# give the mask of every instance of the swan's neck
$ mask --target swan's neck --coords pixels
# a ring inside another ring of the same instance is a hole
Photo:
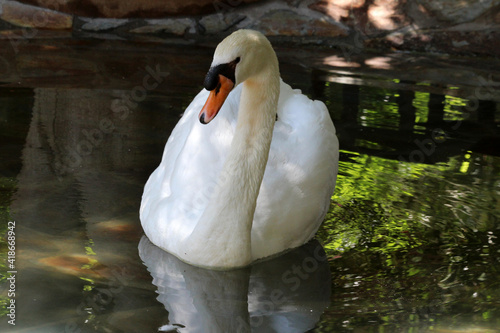
[[[240,100],[237,125],[232,143],[213,195],[206,209],[188,241],[190,245],[187,261],[205,262],[208,266],[213,267],[246,266],[252,261],[251,252],[251,231],[255,208],[269,153],[277,109],[280,85],[278,69],[271,66],[270,70],[244,82]]]

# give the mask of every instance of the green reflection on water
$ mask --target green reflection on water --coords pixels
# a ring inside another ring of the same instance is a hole
[[[360,245],[364,246],[369,242],[385,242],[386,246],[379,247],[380,250],[395,249],[402,247],[421,245],[421,240],[414,244],[406,238],[399,237],[402,232],[408,232],[415,226],[409,222],[416,214],[397,208],[405,205],[416,193],[416,189],[411,188],[411,184],[418,183],[421,175],[431,166],[418,164],[402,163],[395,160],[387,160],[377,157],[352,153],[343,151],[349,157],[347,161],[341,161],[339,167],[343,173],[339,174],[336,191],[334,197],[335,201],[323,227],[328,234],[329,239],[325,241],[327,251],[340,251]],[[361,222],[365,228],[358,228]]]
[[[497,194],[500,183],[498,177],[500,170],[498,158],[470,152],[450,159],[448,163],[432,165],[413,163],[409,163],[356,153],[343,151],[344,161],[339,161],[340,172],[332,206],[323,229],[338,231],[342,223],[348,227],[362,222],[366,228],[377,226],[383,228],[390,226],[392,231],[401,229],[422,228],[430,230],[438,230],[453,234],[462,234],[467,231],[484,231],[497,228],[500,214],[500,202]],[[339,251],[331,245],[339,242],[327,242],[326,248]],[[360,219],[358,213],[368,218],[367,220]],[[355,219],[348,222],[350,216]],[[380,232],[375,236],[380,238]],[[358,212],[360,205],[362,210]]]
[[[444,115],[443,120],[448,121],[462,121],[466,119],[470,114],[469,112],[466,117],[464,114],[465,107],[467,104],[467,99],[460,98],[455,96],[445,95],[444,108]]]
[[[400,117],[398,104],[396,103],[397,93],[389,89],[382,89],[374,87],[361,86],[359,89],[360,91],[360,101],[358,117],[359,124],[366,127],[379,128],[397,128],[399,125]]]
[[[378,327],[379,330],[400,331],[444,329],[479,329],[489,332],[500,325],[500,261],[499,228],[500,204],[498,196],[500,167],[500,158],[470,152],[450,159],[447,163],[432,165],[400,162],[367,155],[344,151],[341,153],[340,172],[331,208],[318,234],[330,258],[333,282],[332,311],[327,311],[317,331],[322,332],[341,327],[356,329]]]
[[[428,122],[428,117],[429,109],[428,105],[430,98],[430,94],[425,92],[415,91],[415,95],[413,101],[412,99],[412,104],[415,109],[415,122],[416,124],[414,128],[417,131],[425,131],[427,127],[418,124],[424,124]]]

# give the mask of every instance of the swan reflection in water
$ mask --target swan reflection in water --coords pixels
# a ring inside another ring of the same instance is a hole
[[[229,332],[305,332],[313,328],[330,302],[331,284],[330,270],[325,253],[321,245],[315,240],[276,258],[258,263],[246,268],[227,271],[209,270],[189,265],[152,244],[147,237],[143,236],[139,245],[139,254],[153,278],[153,284],[157,286],[158,299],[165,307],[169,314],[169,324],[159,328],[159,331],[176,332],[212,332],[216,333]]]

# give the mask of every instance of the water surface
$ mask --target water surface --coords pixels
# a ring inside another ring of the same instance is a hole
[[[241,270],[226,272],[207,271],[186,265],[150,244],[142,235],[138,214],[143,185],[159,162],[167,137],[189,102],[199,90],[211,61],[212,47],[107,41],[43,40],[19,43],[15,49],[5,40],[0,42],[0,229],[6,235],[9,221],[15,221],[16,249],[16,326],[9,325],[5,314],[0,320],[1,331],[26,332],[212,332],[408,332],[449,331],[496,332],[500,324],[500,229],[500,72],[494,60],[455,59],[443,56],[430,58],[399,53],[379,55],[357,50],[320,50],[289,46],[277,47],[283,79],[312,97],[326,102],[337,128],[341,150],[339,176],[330,211],[314,242],[287,255]],[[1,296],[3,313],[7,314],[9,261],[2,261]],[[7,237],[1,243],[3,258],[8,259]]]

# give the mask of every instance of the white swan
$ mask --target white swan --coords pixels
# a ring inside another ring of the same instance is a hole
[[[333,123],[323,102],[311,100],[281,81],[276,54],[265,36],[253,30],[239,30],[224,39],[216,48],[212,64],[204,83],[205,87],[190,104],[168,139],[160,165],[152,174],[145,186],[141,204],[140,217],[144,231],[151,242],[188,263],[209,268],[225,269],[246,266],[258,259],[264,258],[304,244],[313,237],[327,212],[335,185],[338,165],[338,143]]]

